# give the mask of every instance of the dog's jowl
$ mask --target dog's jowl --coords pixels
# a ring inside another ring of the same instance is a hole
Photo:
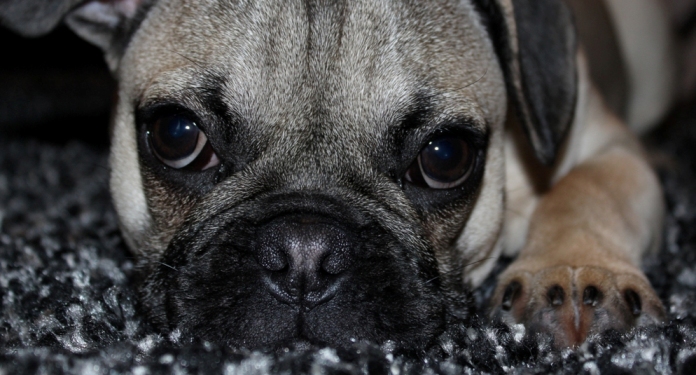
[[[126,241],[139,260],[141,300],[151,320],[165,333],[251,348],[275,348],[300,344],[344,346],[360,340],[425,348],[470,309],[463,290],[481,283],[503,252],[518,257],[502,275],[490,305],[490,317],[552,335],[557,345],[578,345],[591,334],[661,321],[662,305],[639,267],[642,255],[659,245],[663,207],[660,187],[629,126],[642,126],[660,116],[669,100],[646,107],[636,98],[669,97],[670,67],[649,65],[665,85],[629,85],[630,77],[617,77],[617,85],[594,85],[591,79],[606,69],[633,69],[649,62],[584,43],[581,33],[597,14],[605,22],[627,23],[614,1],[579,2],[558,0],[329,1],[147,0],[38,2],[11,0],[0,11],[2,23],[28,36],[47,32],[63,19],[77,34],[101,47],[120,86],[113,121],[111,190]],[[612,47],[636,42],[611,32]],[[653,35],[655,45],[667,51],[669,42]]]

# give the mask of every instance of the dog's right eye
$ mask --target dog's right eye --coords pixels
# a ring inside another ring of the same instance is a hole
[[[219,160],[206,136],[191,118],[181,114],[172,114],[159,117],[149,125],[147,134],[151,148],[156,157],[167,166],[177,169],[204,170],[220,164]]]

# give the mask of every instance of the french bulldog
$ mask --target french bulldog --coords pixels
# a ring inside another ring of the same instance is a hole
[[[640,268],[642,255],[659,248],[664,209],[661,188],[634,133],[656,121],[669,105],[673,85],[668,27],[659,4],[652,0],[443,0],[429,1],[387,0],[101,0],[5,1],[0,12],[3,24],[27,36],[45,34],[61,22],[104,50],[106,60],[119,85],[113,117],[110,188],[125,240],[138,259],[142,303],[150,318],[163,332],[177,338],[193,337],[238,347],[273,348],[309,344],[347,346],[358,339],[426,349],[451,323],[468,314],[472,304],[464,290],[481,284],[503,253],[517,258],[501,275],[489,305],[491,317],[551,335],[558,346],[573,346],[602,331],[658,323],[665,317],[664,307]]]

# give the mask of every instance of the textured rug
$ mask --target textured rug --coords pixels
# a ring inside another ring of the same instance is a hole
[[[0,374],[156,374],[160,373],[243,374],[286,373],[394,374],[527,373],[622,373],[696,374],[696,150],[696,103],[675,112],[664,127],[646,139],[665,187],[668,209],[663,248],[659,255],[646,260],[646,271],[668,310],[670,319],[665,325],[632,330],[628,333],[608,332],[591,340],[576,350],[554,350],[546,337],[527,335],[521,326],[509,328],[474,315],[469,322],[440,337],[438,346],[426,353],[405,354],[397,348],[360,343],[349,349],[316,348],[271,354],[221,347],[206,342],[179,342],[174,338],[161,336],[149,325],[140,310],[132,280],[134,262],[119,234],[118,225],[107,190],[106,147],[77,141],[57,143],[20,136],[0,138],[0,315]],[[481,302],[492,288],[491,281],[472,293]]]

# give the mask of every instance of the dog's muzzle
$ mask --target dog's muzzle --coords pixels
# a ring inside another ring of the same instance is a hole
[[[406,343],[411,348],[428,346],[443,330],[448,303],[443,294],[436,263],[425,250],[408,245],[417,242],[412,238],[399,238],[387,226],[399,224],[392,214],[390,223],[336,197],[296,194],[279,194],[221,209],[206,220],[186,224],[172,242],[160,261],[151,265],[152,271],[141,289],[146,295],[146,308],[164,331],[177,330],[186,336],[255,349],[287,347],[299,342],[346,347],[357,341]]]

